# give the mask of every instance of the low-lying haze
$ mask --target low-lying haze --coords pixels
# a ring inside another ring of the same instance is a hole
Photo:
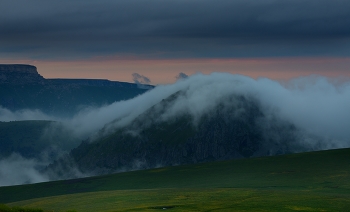
[[[183,91],[183,95],[179,98],[157,119],[164,121],[169,120],[181,114],[188,113],[192,115],[195,121],[215,107],[227,96],[238,95],[253,99],[257,101],[266,117],[277,117],[282,120],[288,121],[307,133],[321,138],[322,145],[313,146],[315,150],[320,149],[350,147],[350,132],[348,128],[350,124],[350,81],[329,79],[321,76],[313,76],[297,78],[286,82],[279,82],[264,78],[254,79],[240,75],[235,75],[224,73],[214,73],[209,75],[198,74],[188,77],[180,77],[176,83],[167,85],[160,85],[145,93],[130,100],[117,102],[98,108],[86,108],[70,118],[53,117],[38,111],[25,110],[19,111],[10,111],[4,108],[0,108],[0,121],[39,119],[46,119],[58,121],[77,138],[76,145],[82,140],[95,135],[100,129],[105,128],[104,132],[108,133],[119,127],[125,126],[148,109],[178,91]],[[20,156],[16,155],[0,161],[0,185],[7,185],[19,183],[34,182],[48,180],[47,176],[38,174],[35,164],[42,162],[31,159],[25,159]],[[18,181],[14,182],[10,175],[12,174],[18,176]],[[21,165],[28,163],[30,168],[23,170]],[[305,145],[310,145],[305,138]]]

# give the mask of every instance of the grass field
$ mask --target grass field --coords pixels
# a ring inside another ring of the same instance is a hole
[[[0,202],[5,203],[10,206],[19,206],[44,209],[46,211],[154,211],[164,210],[179,211],[349,211],[350,207],[350,149],[334,150],[278,156],[229,161],[217,162],[130,172],[111,175],[65,181],[60,181],[20,186],[0,187]]]

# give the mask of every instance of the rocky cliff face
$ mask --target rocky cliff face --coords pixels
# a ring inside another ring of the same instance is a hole
[[[45,79],[37,72],[37,68],[35,66],[18,64],[10,64],[8,65],[0,65],[0,83],[22,84],[37,84],[44,83]]]
[[[139,88],[137,84],[116,81],[88,79],[45,79],[38,73],[36,66],[15,64],[11,65],[4,65],[0,64],[0,106],[13,111],[27,109],[38,109],[46,113],[55,115],[72,116],[82,108],[89,106],[97,107],[118,101],[132,98],[147,91]]]

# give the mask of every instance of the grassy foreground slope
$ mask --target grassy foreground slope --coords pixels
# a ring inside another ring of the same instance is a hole
[[[12,205],[40,208],[47,210],[62,211],[74,209],[78,211],[154,211],[166,208],[173,211],[347,211],[350,207],[350,149],[334,150],[269,157],[217,162],[130,172],[103,176],[65,181],[61,181],[19,186],[0,187],[0,202]]]

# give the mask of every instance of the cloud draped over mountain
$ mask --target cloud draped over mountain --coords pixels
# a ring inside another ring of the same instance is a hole
[[[350,135],[346,126],[349,126],[350,114],[347,109],[350,105],[350,101],[347,97],[350,93],[350,84],[347,82],[340,82],[328,80],[327,78],[314,76],[300,78],[292,80],[286,83],[282,83],[264,78],[255,80],[244,76],[220,73],[214,73],[210,75],[195,75],[171,85],[165,85],[159,86],[141,96],[125,102],[128,106],[125,111],[119,109],[118,112],[114,113],[117,120],[114,125],[119,127],[124,126],[146,110],[172,94],[180,90],[184,91],[184,95],[166,109],[160,118],[163,120],[170,119],[182,113],[189,113],[197,120],[204,114],[219,104],[225,96],[236,95],[240,95],[250,98],[254,98],[261,104],[263,111],[267,116],[272,115],[284,119],[309,132],[315,134],[335,140],[339,140],[339,142],[348,145],[350,141]]]
[[[74,161],[83,173],[88,172],[100,174],[112,173],[118,171],[150,168],[246,157],[253,157],[337,148],[350,147],[350,135],[347,129],[349,122],[350,114],[347,109],[350,105],[350,101],[346,96],[350,94],[350,83],[331,81],[322,77],[312,77],[296,79],[282,84],[268,79],[260,79],[256,80],[244,76],[218,73],[209,75],[195,75],[171,85],[158,86],[142,95],[124,103],[128,105],[123,112],[117,106],[113,114],[115,119],[89,140],[83,143],[71,152],[69,162]],[[63,165],[57,163],[52,166],[52,170]]]
[[[112,104],[97,108],[86,108],[70,118],[51,117],[53,120],[60,121],[80,135],[88,135],[92,132],[96,132],[107,124],[109,128],[122,127],[128,124],[138,116],[167,97],[181,90],[184,91],[184,95],[170,107],[166,108],[166,112],[160,118],[164,120],[169,119],[181,113],[188,112],[194,117],[199,117],[220,103],[223,97],[234,94],[256,99],[262,105],[264,113],[277,116],[290,122],[312,133],[324,136],[334,140],[342,141],[346,143],[350,141],[350,134],[347,128],[350,124],[350,113],[348,109],[350,106],[350,101],[348,97],[350,94],[350,83],[338,81],[316,76],[303,77],[282,83],[265,78],[261,78],[256,80],[245,76],[222,73],[215,73],[208,75],[197,74],[169,85],[160,85],[149,91],[130,100],[117,102]],[[5,121],[9,121],[10,119],[19,120],[35,119],[35,114],[37,114],[37,119],[49,119],[50,117],[38,111],[25,110],[16,112],[12,112],[2,107],[0,120]]]
[[[350,133],[348,129],[350,125],[350,98],[350,83],[346,81],[337,81],[318,76],[304,77],[285,82],[279,82],[264,78],[254,79],[245,76],[222,73],[214,73],[209,75],[196,74],[168,85],[160,85],[149,91],[130,100],[117,102],[102,107],[85,109],[70,118],[51,117],[38,111],[25,110],[20,112],[12,112],[3,108],[0,120],[8,121],[12,118],[27,120],[30,113],[30,119],[42,119],[42,117],[51,118],[61,123],[53,124],[46,131],[46,136],[51,133],[69,132],[76,140],[90,138],[90,142],[98,142],[101,136],[107,136],[119,129],[130,126],[136,119],[140,126],[134,133],[138,133],[152,124],[171,122],[179,118],[190,116],[194,127],[204,117],[209,115],[218,108],[229,108],[228,112],[235,114],[243,114],[247,112],[246,107],[238,106],[243,103],[235,100],[232,96],[245,98],[245,105],[253,103],[261,117],[268,121],[260,123],[247,121],[253,125],[263,127],[258,131],[264,133],[264,129],[273,129],[274,126],[264,126],[277,120],[280,124],[286,123],[296,127],[298,134],[296,138],[297,146],[303,146],[310,150],[350,147]],[[6,170],[8,166],[15,162],[17,168],[27,163],[25,158],[19,156],[15,158],[4,158],[1,162],[1,170]],[[40,160],[27,159],[29,164],[33,164],[32,168],[28,169],[28,173],[23,173],[19,176],[22,180],[40,173],[35,167],[36,162],[41,164]],[[2,180],[4,184],[12,183],[7,178]],[[48,179],[46,175],[36,179],[44,180]],[[73,162],[72,168],[73,173],[77,172]],[[277,142],[284,146],[285,139]],[[220,111],[220,116],[225,116],[225,111]],[[154,113],[146,112],[151,108]],[[273,133],[266,136],[275,136]]]

